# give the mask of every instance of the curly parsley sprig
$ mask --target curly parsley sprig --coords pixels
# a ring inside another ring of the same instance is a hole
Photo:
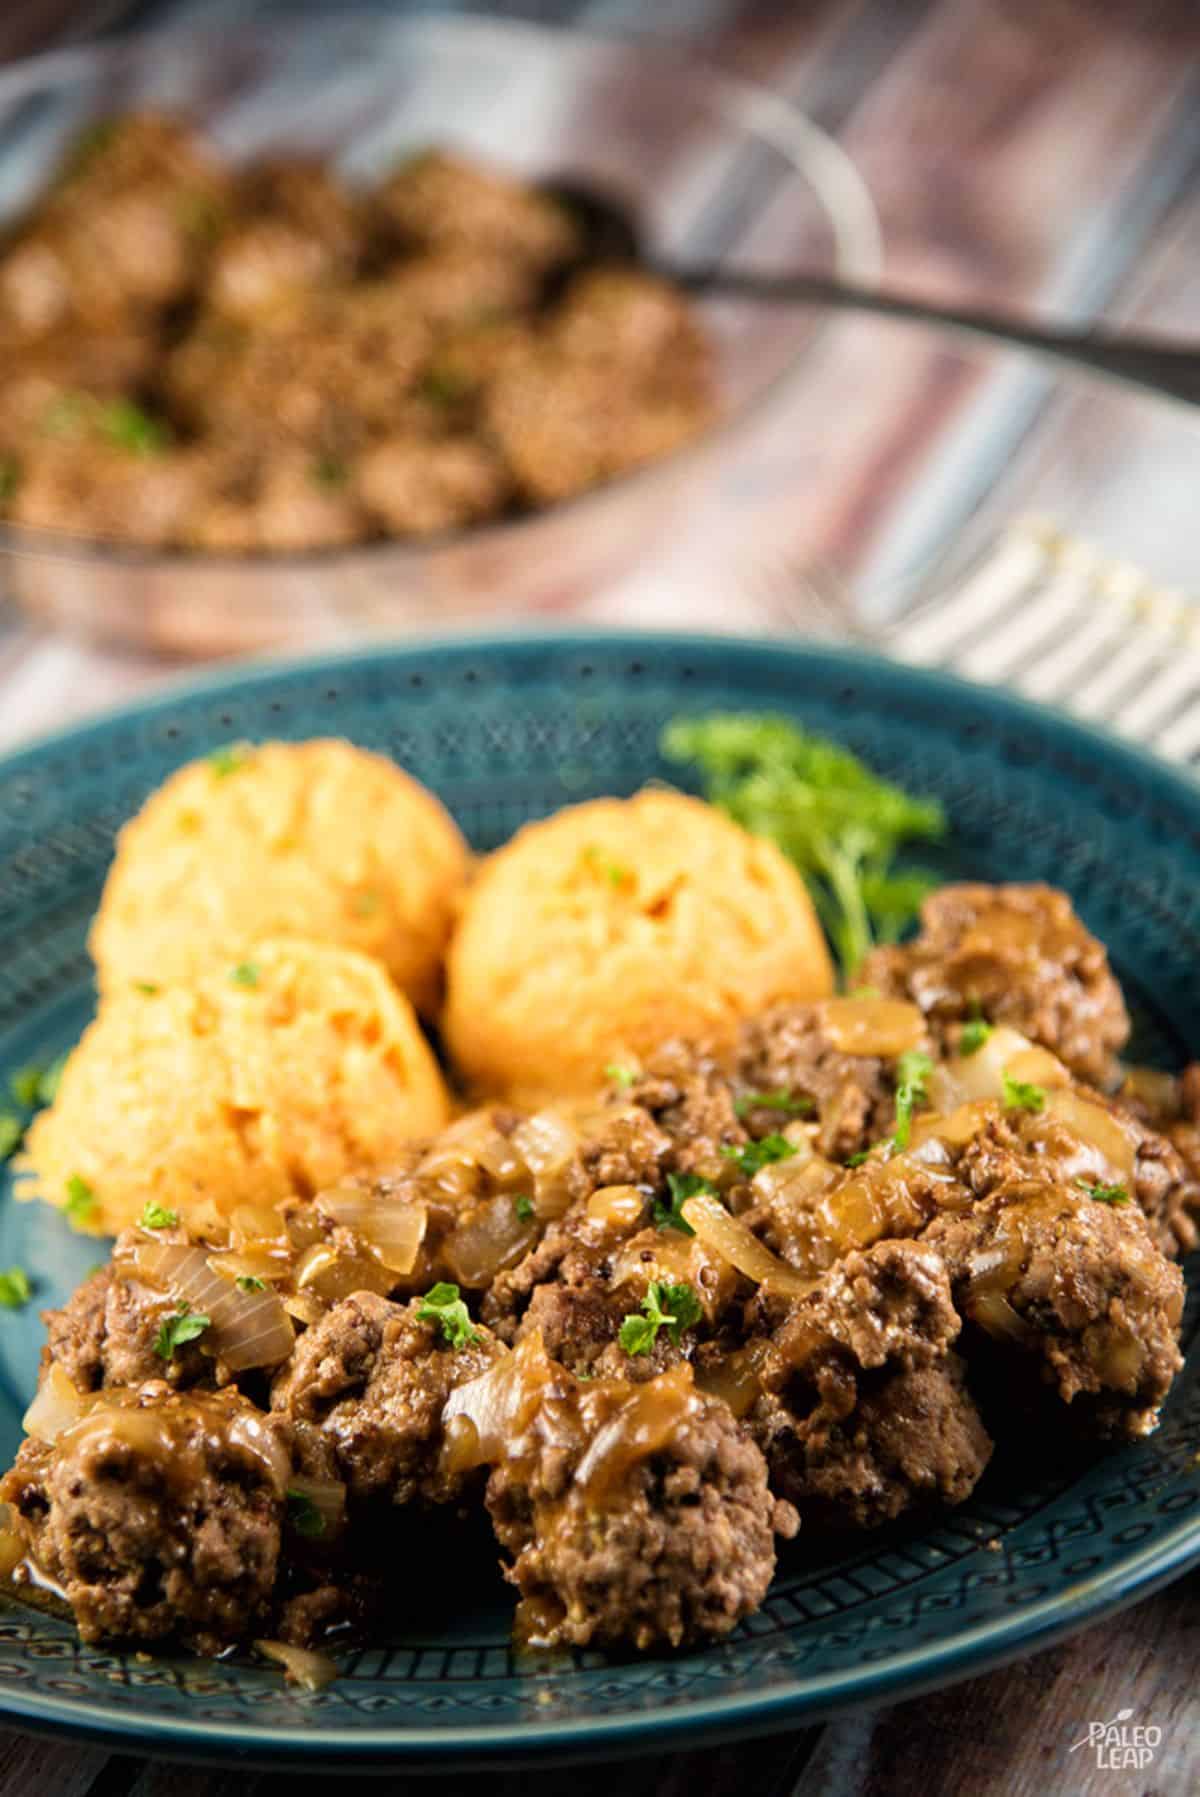
[[[648,1355],[652,1350],[660,1329],[665,1328],[675,1346],[679,1347],[684,1331],[699,1321],[703,1313],[701,1304],[692,1287],[685,1282],[670,1284],[652,1280],[642,1304],[641,1313],[629,1313],[622,1322],[618,1337],[621,1348],[631,1356]]]
[[[936,882],[927,874],[897,868],[897,854],[907,842],[939,840],[946,831],[945,813],[938,801],[913,797],[879,776],[847,750],[778,716],[714,712],[703,717],[674,719],[664,730],[660,744],[666,760],[697,765],[706,797],[752,833],[772,839],[803,875],[844,973],[851,975],[875,941],[896,941]]]

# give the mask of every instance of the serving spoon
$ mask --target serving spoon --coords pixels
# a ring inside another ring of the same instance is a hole
[[[632,219],[618,201],[575,181],[552,181],[542,189],[569,209],[583,230],[583,247],[570,272],[599,263],[637,262],[687,292],[739,298],[768,305],[816,305],[838,310],[862,311],[1003,343],[1191,406],[1200,405],[1200,347],[1157,337],[1082,328],[1049,329],[1003,312],[979,308],[935,305],[885,289],[863,287],[815,274],[763,274],[711,264],[678,265],[645,253]]]

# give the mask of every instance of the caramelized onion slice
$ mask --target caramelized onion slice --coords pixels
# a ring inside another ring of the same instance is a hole
[[[1059,1089],[1047,1094],[1046,1113],[1054,1117],[1083,1142],[1097,1150],[1115,1174],[1127,1181],[1133,1177],[1136,1158],[1136,1140],[1131,1129],[1103,1106],[1070,1089]]]
[[[843,996],[824,1000],[818,1008],[820,1018],[834,1050],[852,1056],[893,1057],[919,1047],[925,1039],[925,1020],[918,1006],[902,1000]]]
[[[326,1654],[279,1641],[256,1639],[253,1644],[256,1651],[281,1665],[287,1678],[307,1691],[316,1692],[330,1684],[338,1675],[337,1664]]]
[[[1007,1025],[997,1025],[981,1047],[971,1055],[952,1057],[934,1067],[928,1081],[929,1100],[936,1111],[949,1114],[965,1103],[978,1100],[1000,1100],[1004,1094],[1004,1074],[1017,1059],[1031,1053],[1046,1054],[1035,1050],[1027,1038]],[[1046,1080],[1032,1072],[1013,1072],[1013,1076],[1044,1084]],[[1045,1060],[1052,1070],[1056,1068],[1066,1077],[1065,1071],[1053,1057],[1046,1055]]]
[[[552,1220],[562,1215],[569,1203],[567,1174],[578,1146],[578,1132],[569,1122],[553,1110],[543,1110],[526,1119],[514,1130],[511,1141],[531,1176],[533,1199],[539,1218]]]
[[[53,1444],[61,1434],[81,1420],[92,1407],[93,1398],[79,1392],[58,1362],[52,1362],[23,1418],[22,1425],[25,1433],[47,1444]]]
[[[593,1436],[574,1475],[574,1482],[593,1500],[604,1500],[622,1483],[633,1466],[659,1452],[675,1436],[682,1425],[701,1408],[689,1364],[682,1363],[655,1378],[631,1387],[627,1398]]]
[[[287,1495],[311,1504],[321,1517],[322,1526],[318,1533],[326,1538],[339,1530],[344,1519],[346,1502],[346,1487],[343,1482],[331,1479],[321,1479],[293,1472],[286,1481]]]
[[[482,1289],[488,1286],[499,1272],[515,1264],[537,1239],[538,1227],[534,1216],[524,1217],[519,1213],[514,1194],[501,1194],[470,1209],[443,1244],[442,1252],[449,1271],[456,1283],[470,1289]]]
[[[423,1204],[381,1197],[361,1188],[344,1185],[319,1194],[314,1201],[317,1211],[331,1222],[352,1230],[385,1267],[402,1275],[410,1273],[416,1263],[426,1232],[427,1210]]]
[[[203,1248],[148,1239],[119,1254],[118,1264],[152,1287],[157,1287],[211,1320],[203,1340],[233,1372],[277,1365],[290,1356],[295,1342],[294,1330],[278,1294],[271,1290],[245,1292],[222,1272],[213,1269]]]
[[[539,1330],[532,1332],[482,1374],[451,1392],[442,1411],[444,1435],[442,1462],[444,1471],[455,1474],[503,1459],[511,1444],[525,1431],[554,1378],[555,1372]]]
[[[784,1297],[801,1298],[813,1289],[817,1281],[802,1275],[777,1256],[755,1237],[746,1225],[731,1215],[717,1199],[708,1194],[698,1194],[686,1200],[682,1207],[682,1214],[704,1245],[753,1281]]]

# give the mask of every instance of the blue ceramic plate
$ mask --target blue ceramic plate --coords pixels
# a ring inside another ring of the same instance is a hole
[[[0,765],[0,1076],[70,1045],[92,1004],[84,940],[118,825],[176,765],[231,739],[339,734],[392,755],[441,794],[479,848],[495,846],[525,820],[598,793],[627,793],[666,769],[656,755],[660,725],[674,714],[723,707],[779,710],[850,745],[879,770],[944,802],[953,826],[943,871],[989,879],[1045,879],[1065,886],[1111,952],[1139,1020],[1142,1053],[1169,1066],[1200,1050],[1200,790],[1134,751],[1024,703],[845,652],[692,638],[572,636],[404,647],[223,675],[48,741]],[[1072,1464],[990,1472],[970,1503],[929,1526],[862,1538],[819,1559],[801,1542],[785,1557],[764,1608],[723,1645],[675,1657],[617,1662],[592,1653],[524,1664],[509,1648],[510,1607],[486,1534],[468,1527],[421,1542],[407,1603],[388,1644],[345,1654],[341,1678],[317,1695],[298,1694],[260,1664],[139,1659],[83,1647],[65,1624],[10,1604],[0,1609],[0,1715],[13,1722],[178,1756],[333,1765],[463,1766],[523,1757],[614,1754],[786,1728],[815,1713],[906,1694],[1028,1651],[1155,1588],[1200,1558],[1200,1367],[1193,1352],[1152,1440]],[[36,1272],[39,1301],[59,1303],[98,1256],[53,1214],[0,1201],[0,1267],[17,1261]],[[34,1382],[41,1329],[32,1311],[0,1314],[0,1448],[8,1455]]]

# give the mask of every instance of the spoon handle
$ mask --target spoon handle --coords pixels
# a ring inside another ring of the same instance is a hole
[[[888,291],[851,286],[818,276],[771,276],[714,267],[663,270],[669,279],[689,291],[735,296],[768,304],[813,304],[872,313],[944,328],[1013,345],[1189,405],[1200,405],[1200,348],[1167,340],[1085,330],[1047,330],[1001,313],[971,308],[935,306]]]

